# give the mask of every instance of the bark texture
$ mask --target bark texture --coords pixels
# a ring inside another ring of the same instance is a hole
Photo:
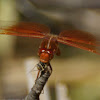
[[[39,97],[42,91],[44,86],[46,83],[52,72],[52,68],[50,64],[49,64],[45,70],[41,72],[41,73],[40,77],[36,80],[36,82],[32,88],[30,92],[25,98],[25,100],[40,100]]]

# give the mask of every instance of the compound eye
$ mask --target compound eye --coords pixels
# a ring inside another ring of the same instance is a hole
[[[47,51],[48,54],[50,54],[50,51]]]
[[[52,54],[52,51],[48,50],[47,52],[48,54]]]
[[[39,53],[42,53],[46,51],[45,49],[41,48],[39,49]]]
[[[44,48],[43,50],[42,48],[41,52],[45,52]]]

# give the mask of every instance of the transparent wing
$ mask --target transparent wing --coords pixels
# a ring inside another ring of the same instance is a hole
[[[96,39],[93,35],[88,33],[89,32],[85,32],[77,30],[66,30],[62,32],[61,32],[58,37],[58,42],[60,42],[64,44],[68,45],[82,49],[93,52],[94,53],[100,54],[100,41],[98,40],[96,40]]]
[[[43,38],[45,35],[50,33],[50,28],[44,25],[36,23],[30,22],[12,22],[8,21],[10,22],[6,21],[0,21],[0,34],[15,35],[17,36],[30,37]]]

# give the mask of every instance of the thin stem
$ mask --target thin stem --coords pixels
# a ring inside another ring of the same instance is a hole
[[[50,64],[49,64],[45,70],[41,72],[41,73],[40,77],[36,80],[36,82],[32,88],[30,92],[25,98],[25,100],[40,100],[39,97],[44,87],[44,86],[48,80],[48,79],[50,76],[52,72],[52,68]]]

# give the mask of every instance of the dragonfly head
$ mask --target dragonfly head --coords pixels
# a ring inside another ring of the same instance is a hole
[[[44,63],[48,63],[53,57],[53,52],[49,50],[45,49],[41,49],[43,50],[39,50],[41,51],[39,55],[40,57],[40,61]]]

